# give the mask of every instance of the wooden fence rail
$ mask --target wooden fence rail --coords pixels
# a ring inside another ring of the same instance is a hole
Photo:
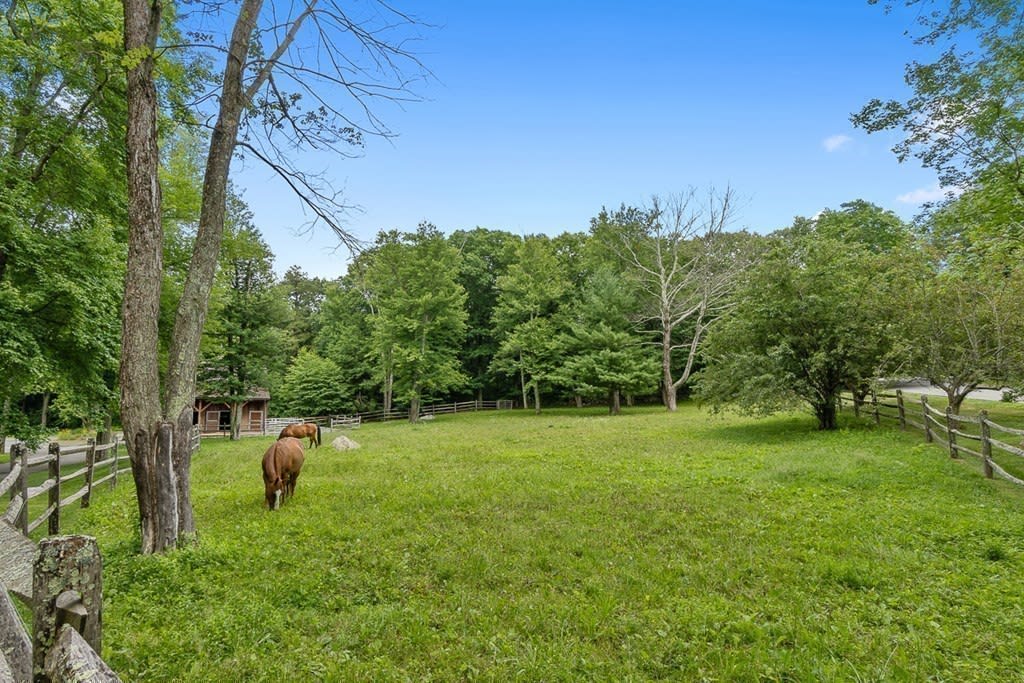
[[[1006,439],[1013,437],[1024,438],[1024,430],[1002,426],[989,419],[987,411],[982,410],[978,415],[960,415],[953,413],[951,409],[940,410],[930,405],[926,395],[920,395],[919,421],[910,415],[915,413],[906,403],[902,391],[898,390],[893,394],[881,394],[872,392],[870,402],[871,413],[876,423],[880,424],[880,419],[894,419],[903,430],[912,427],[923,431],[925,442],[938,443],[946,448],[951,458],[957,459],[966,454],[981,460],[986,478],[997,476],[1024,487],[1024,480],[1011,474],[993,460],[993,450],[1024,459],[1024,448],[1007,443]],[[840,396],[840,409],[845,405],[852,405],[858,415],[865,404],[845,396]],[[895,409],[895,414],[882,410]],[[893,399],[893,402],[878,399]]]

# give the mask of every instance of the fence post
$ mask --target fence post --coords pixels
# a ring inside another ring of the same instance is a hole
[[[66,623],[79,624],[79,630],[86,641],[97,653],[101,652],[102,610],[102,564],[96,539],[85,536],[61,536],[41,540],[33,571],[33,670],[36,680],[40,680],[43,675],[46,656],[54,646],[60,628]]]
[[[60,480],[61,476],[60,457],[60,446],[58,442],[51,442],[48,447],[50,458],[48,465],[48,477],[53,479],[54,483],[49,492],[48,501],[49,505],[52,509],[48,522],[48,531],[49,535],[56,535],[60,533],[60,507],[61,493]]]
[[[31,641],[26,630],[22,619],[6,590],[0,590],[0,665],[6,660],[7,670],[0,666],[0,675],[0,680],[32,681],[32,656]]]
[[[15,524],[27,538],[29,534],[28,525],[29,521],[28,502],[28,472],[29,450],[24,444],[16,444],[12,451],[12,468],[15,462],[14,452],[17,451],[17,456],[20,461],[21,467],[20,474],[15,485],[11,491],[11,495],[12,499],[20,494],[22,498],[23,504],[20,512]]]
[[[947,406],[946,411],[946,425],[950,456],[952,458],[960,458],[956,444],[956,437],[955,432],[956,428],[951,407]]]
[[[994,475],[991,459],[991,452],[990,429],[988,422],[988,417],[987,410],[981,410],[979,416],[981,439],[981,451],[983,459],[983,465],[985,476],[991,479]]]
[[[19,453],[18,448],[20,444],[12,442],[9,455],[9,472],[13,470],[18,461]],[[20,490],[20,484],[16,481],[15,484],[9,491],[9,499],[14,500]]]
[[[878,404],[877,394],[873,388],[871,392],[872,407],[874,420],[876,425],[880,425],[880,416]]]
[[[96,451],[95,440],[91,438],[87,441],[86,462],[86,492],[81,501],[81,507],[85,508],[89,507],[94,478],[94,468]]]
[[[924,431],[925,435],[925,441],[929,443],[933,442],[933,437],[930,425],[930,418],[927,399],[926,395],[923,394],[919,397],[922,405]]]
[[[898,416],[901,429],[906,430],[907,426],[906,419],[905,408],[902,390],[897,389],[896,392]]]

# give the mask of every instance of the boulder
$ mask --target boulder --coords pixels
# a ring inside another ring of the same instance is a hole
[[[360,447],[358,443],[344,435],[341,435],[332,440],[331,444],[334,449],[342,451],[356,449]]]

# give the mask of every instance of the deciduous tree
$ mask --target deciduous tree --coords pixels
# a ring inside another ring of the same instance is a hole
[[[736,306],[709,336],[704,351],[708,365],[700,373],[699,388],[701,399],[715,406],[731,405],[761,415],[802,404],[811,407],[821,429],[835,429],[838,394],[847,387],[858,386],[874,378],[893,341],[887,323],[888,303],[879,258],[863,247],[812,234],[775,239],[774,247],[748,274],[738,294]]]
[[[252,221],[252,214],[239,198],[232,196],[217,282],[211,296],[211,315],[204,332],[199,373],[199,385],[204,396],[225,401],[231,406],[230,437],[237,440],[240,436],[242,409],[258,389],[269,389],[272,397],[276,388],[274,379],[283,374],[292,350],[292,341],[285,328],[290,312],[281,290],[276,286],[272,254]]]
[[[724,232],[733,217],[735,199],[730,189],[721,194],[709,189],[707,197],[700,197],[694,188],[685,193],[665,200],[655,197],[648,209],[623,208],[613,213],[604,211],[592,221],[591,233],[617,255],[628,276],[634,278],[641,298],[640,318],[655,327],[661,352],[661,382],[663,402],[669,411],[676,410],[678,390],[689,381],[694,369],[701,343],[710,326],[734,304],[734,291],[740,275],[749,264],[750,256],[742,242]],[[683,353],[682,363],[676,363],[676,353]]]
[[[227,47],[210,56],[210,62],[223,66],[202,101],[215,102],[203,180],[202,204],[188,273],[184,282],[170,340],[165,378],[160,373],[158,318],[163,261],[157,118],[161,108],[155,70],[166,51],[159,43],[165,8],[163,0],[125,0],[123,4],[127,81],[128,125],[126,130],[129,232],[121,359],[122,417],[136,484],[144,553],[158,552],[192,536],[195,530],[189,486],[191,456],[187,434],[191,426],[199,345],[223,233],[230,164],[237,151],[264,161],[295,189],[315,216],[336,229],[342,241],[352,242],[337,220],[341,200],[292,163],[294,146],[314,147],[346,155],[365,133],[388,133],[370,107],[373,98],[395,99],[407,92],[408,80],[400,73],[402,65],[418,69],[418,63],[406,49],[403,32],[412,19],[383,3],[373,5],[363,17],[353,16],[334,0],[316,0],[296,6],[256,0],[242,0],[232,22]],[[204,9],[218,15],[228,6],[211,3]],[[358,119],[347,113],[354,110],[365,114]],[[344,107],[345,95],[355,107]]]
[[[555,255],[551,240],[544,236],[530,236],[522,240],[517,247],[516,260],[497,281],[499,292],[493,318],[495,327],[502,340],[491,367],[496,371],[511,376],[518,376],[524,409],[528,406],[528,392],[532,389],[535,412],[541,412],[541,390],[551,384],[552,376],[560,363],[561,351],[559,337],[562,327],[560,309],[570,288],[563,267]]]
[[[572,389],[579,396],[607,398],[610,413],[619,414],[622,394],[638,394],[656,390],[658,383],[658,364],[651,345],[647,344],[631,319],[634,300],[624,281],[609,268],[600,268],[589,276],[572,308],[569,330],[561,337],[565,360],[553,375],[557,382]]]
[[[943,185],[952,190],[970,188],[982,173],[1000,173],[1020,197],[1024,197],[1024,80],[1020,76],[1020,66],[1024,61],[1024,6],[1012,0],[989,0],[982,2],[955,0],[947,4],[928,0],[906,0],[905,5],[918,7],[919,31],[916,42],[943,49],[938,59],[929,63],[910,62],[905,68],[905,79],[913,94],[905,101],[873,99],[851,118],[854,124],[870,132],[898,129],[904,137],[893,149],[901,161],[915,156],[923,165],[936,170]]]
[[[88,420],[109,415],[118,341],[116,319],[123,276],[119,226],[123,223],[124,187],[121,165],[121,131],[125,118],[124,103],[118,95],[124,84],[117,49],[118,5],[102,0],[80,2],[9,0],[0,19],[0,368],[0,434],[13,433],[30,441],[42,437],[42,429],[19,410],[28,394],[54,395],[61,413]]]
[[[418,421],[421,399],[462,386],[466,380],[459,367],[458,350],[464,340],[466,315],[465,306],[466,294],[458,280],[458,254],[435,226],[422,223],[415,233],[384,233],[378,239],[378,249],[368,265],[366,283],[372,297],[373,314],[370,320],[372,344],[392,368],[396,398],[408,403],[410,421]]]

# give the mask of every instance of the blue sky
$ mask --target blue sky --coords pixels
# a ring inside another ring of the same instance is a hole
[[[897,133],[866,134],[853,128],[848,117],[871,98],[906,96],[902,69],[909,60],[929,58],[904,35],[914,16],[902,7],[889,14],[863,0],[829,0],[769,3],[737,0],[727,3],[665,2],[479,2],[448,0],[422,3],[410,10],[437,28],[425,29],[415,51],[436,79],[416,88],[423,101],[377,110],[398,136],[394,140],[369,139],[359,159],[308,158],[308,167],[328,174],[360,210],[348,214],[344,224],[360,239],[371,240],[380,229],[410,230],[428,220],[447,232],[479,226],[523,234],[583,231],[602,207],[646,203],[651,196],[678,193],[689,187],[732,187],[741,202],[733,227],[765,233],[848,200],[866,199],[910,219],[937,189],[935,174],[912,161],[900,165],[891,151]],[[288,191],[258,166],[236,164],[235,178],[277,260],[279,274],[295,263],[310,275],[333,278],[343,274],[349,257],[326,227],[301,232],[308,218]]]

